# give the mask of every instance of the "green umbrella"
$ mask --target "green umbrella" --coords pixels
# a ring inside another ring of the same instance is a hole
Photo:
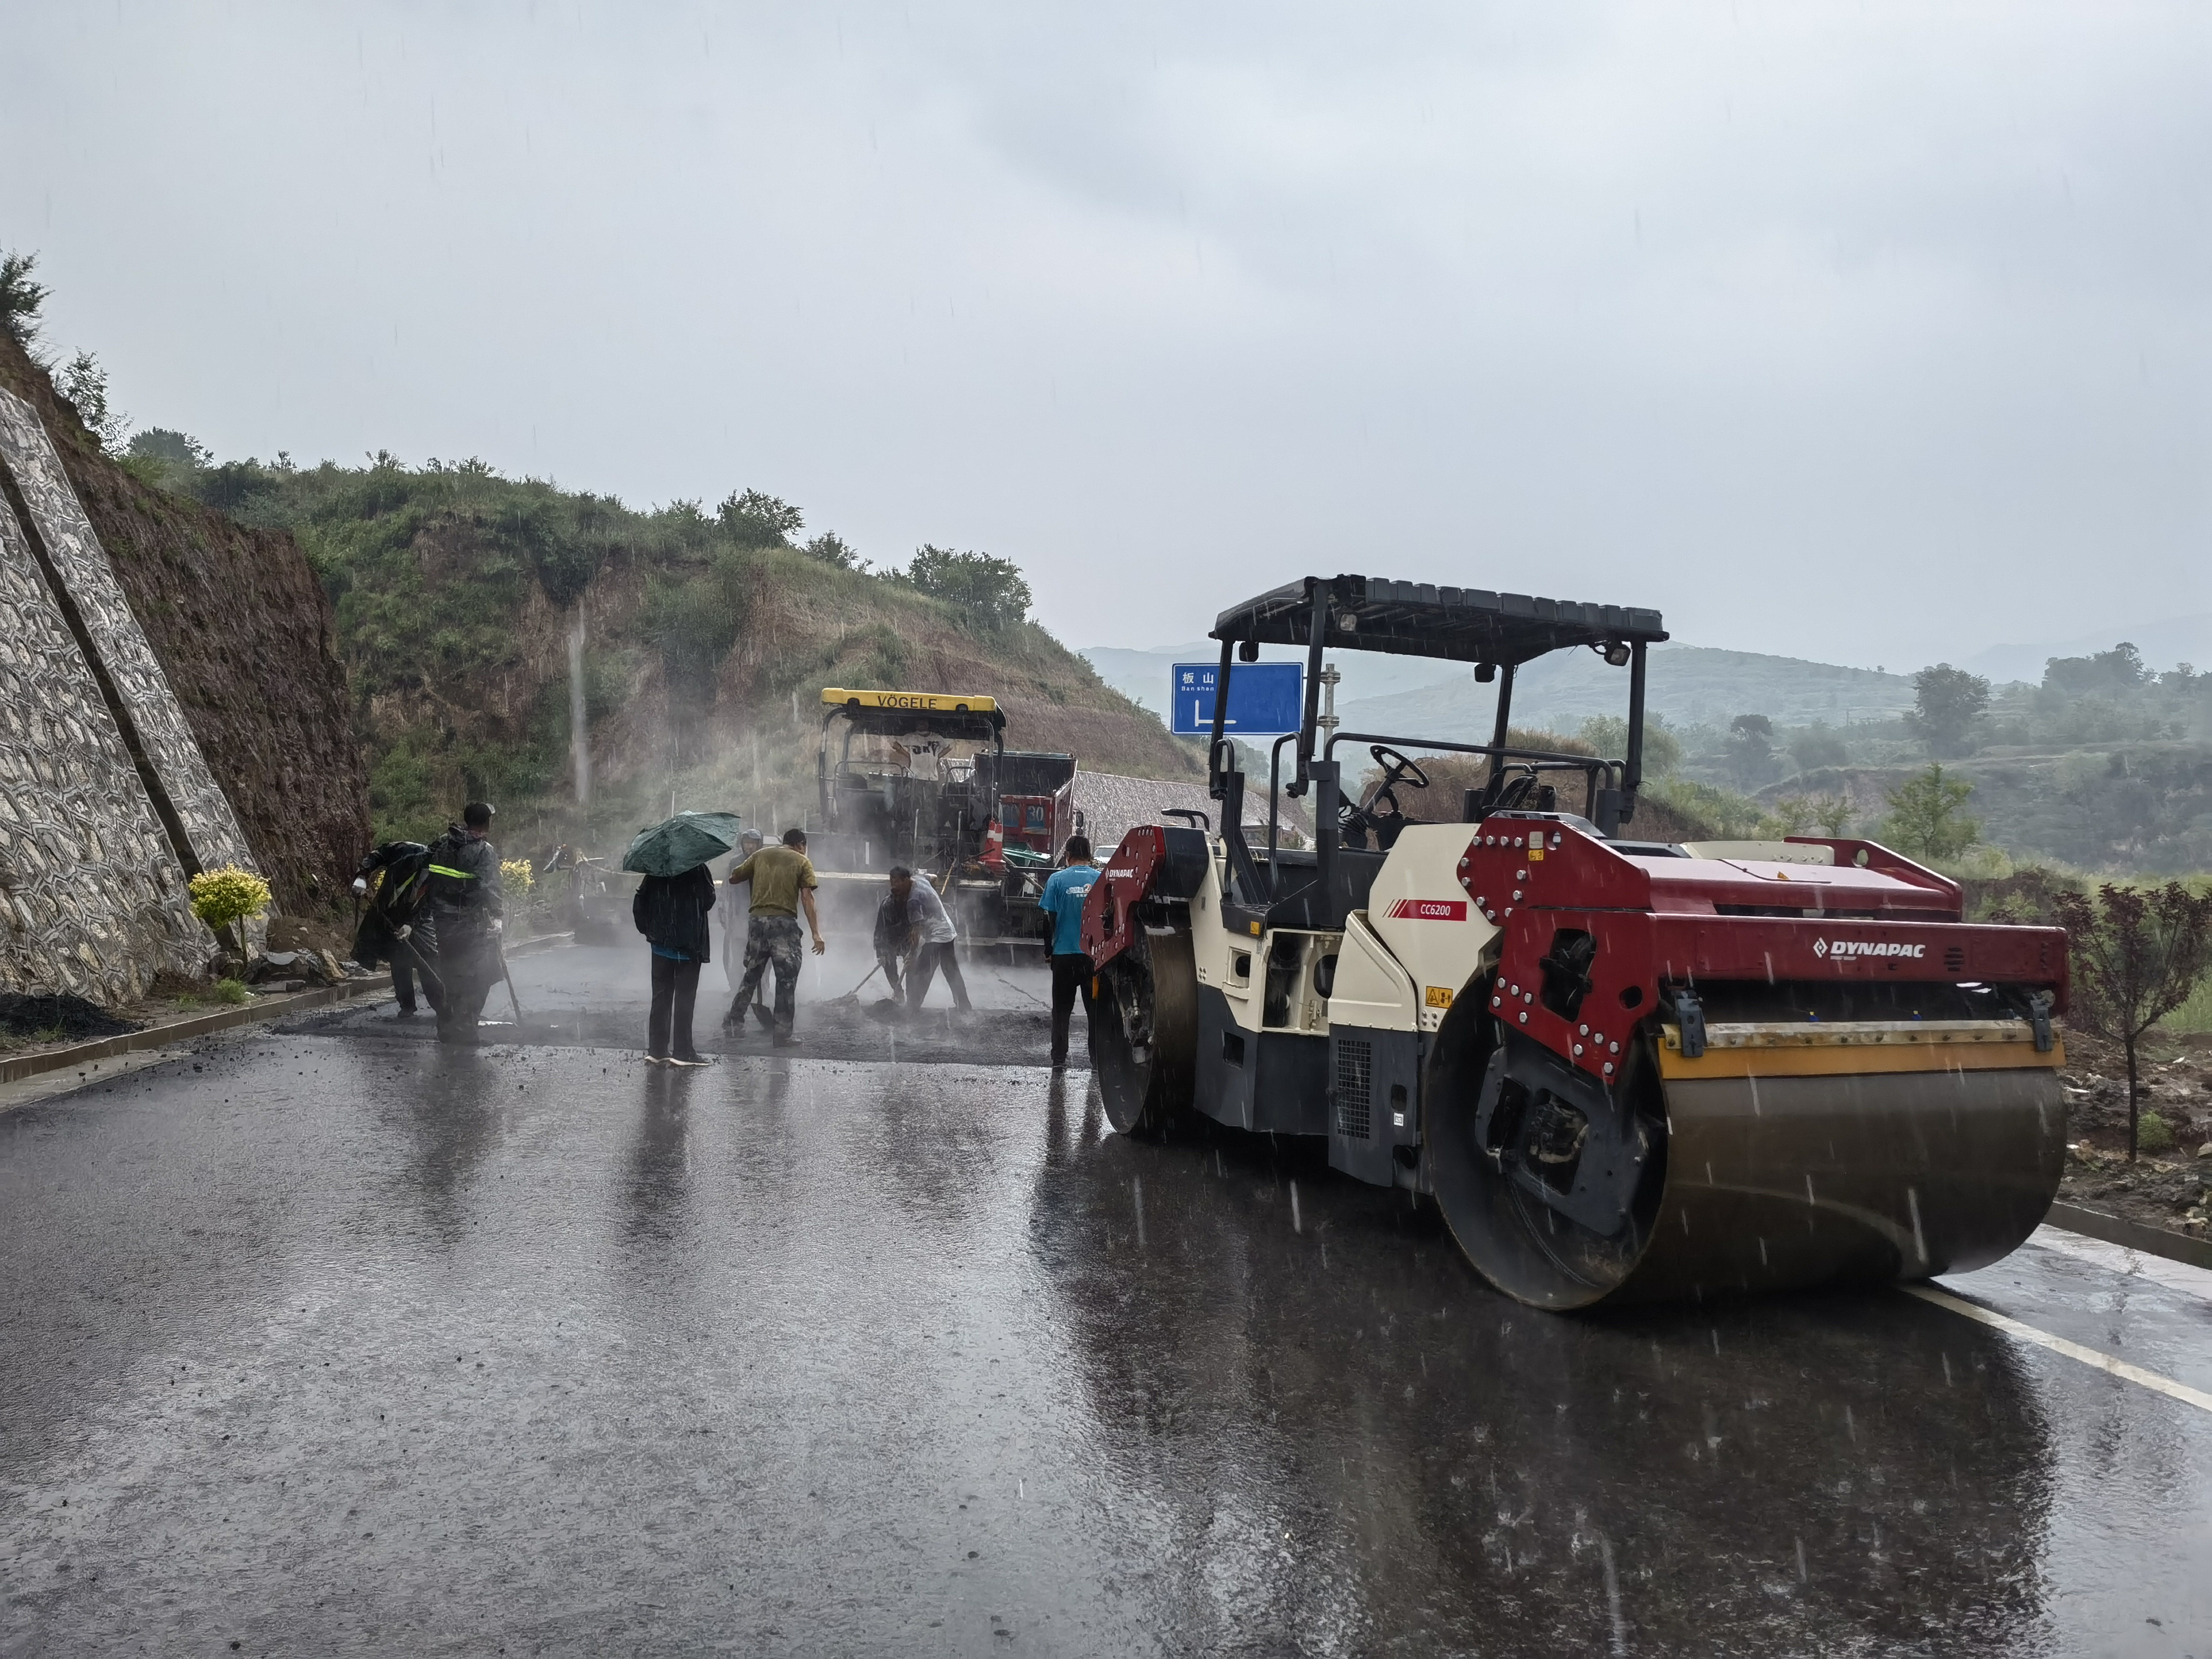
[[[638,832],[627,851],[622,865],[623,871],[669,878],[685,872],[732,850],[741,836],[739,817],[733,813],[684,811],[666,821]]]

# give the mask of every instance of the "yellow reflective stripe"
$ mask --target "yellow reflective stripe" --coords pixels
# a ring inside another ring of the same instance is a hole
[[[478,878],[471,872],[459,870],[440,865],[433,864],[428,866],[428,872],[460,879],[474,879]]]

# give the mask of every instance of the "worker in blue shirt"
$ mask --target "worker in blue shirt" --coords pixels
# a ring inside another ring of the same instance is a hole
[[[1053,925],[1049,945],[1052,981],[1052,1066],[1062,1070],[1067,1064],[1072,1008],[1078,995],[1081,995],[1089,1020],[1093,964],[1081,949],[1081,919],[1087,896],[1098,878],[1088,837],[1075,834],[1065,842],[1061,866],[1047,880],[1039,904]]]

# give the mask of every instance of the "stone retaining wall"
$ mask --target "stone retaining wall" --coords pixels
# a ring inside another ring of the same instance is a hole
[[[180,864],[110,708],[47,585],[12,508],[0,500],[0,988],[24,992],[66,992],[109,1005],[141,995],[159,971],[198,974],[216,948],[212,937],[190,910]]]
[[[54,596],[75,612],[98,660],[93,665],[118,701],[123,736],[145,764],[153,804],[183,843],[173,849],[188,872],[228,865],[257,868],[249,845],[227,798],[216,784],[151,646],[127,601],[87,515],[30,404],[0,390],[0,458],[30,516],[27,526],[64,591]]]

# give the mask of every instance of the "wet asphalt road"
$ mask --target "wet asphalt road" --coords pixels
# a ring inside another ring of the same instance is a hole
[[[27,1653],[1593,1653],[2212,1654],[2212,1415],[1891,1291],[1577,1319],[1528,1313],[1488,1292],[1406,1197],[1351,1184],[1305,1156],[1234,1137],[1154,1146],[1106,1132],[1082,1074],[1044,1072],[1034,970],[1004,969],[1008,1019],[933,1033],[805,1010],[815,1047],[794,1059],[744,1039],[711,1071],[674,1074],[642,1066],[623,962],[566,951],[527,964],[530,1045],[446,1052],[372,1008],[297,1032],[248,1031],[186,1059],[0,1115],[0,1651]],[[2212,1389],[2212,1278],[2049,1236],[1954,1291],[2197,1388]]]

